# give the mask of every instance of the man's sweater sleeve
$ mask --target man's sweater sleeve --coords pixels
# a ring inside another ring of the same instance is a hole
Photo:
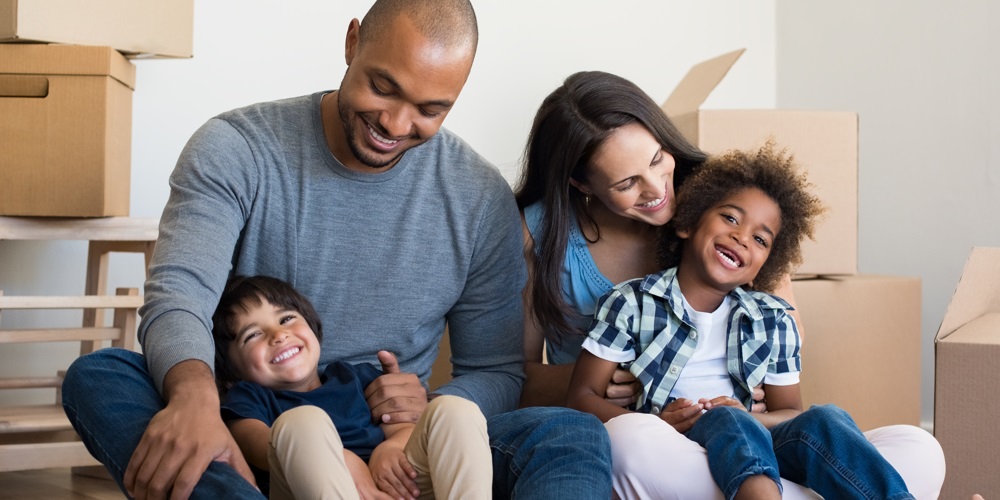
[[[491,204],[486,212],[478,230],[474,258],[467,281],[458,303],[453,307],[448,316],[454,379],[436,391],[441,394],[452,394],[464,397],[476,402],[487,417],[516,408],[524,378],[523,365],[523,310],[521,294],[526,278],[526,270],[523,255],[523,240],[519,214],[510,189],[504,183],[497,191],[497,195],[489,199]]]
[[[145,287],[145,302],[140,311],[139,337],[153,381],[161,392],[164,376],[176,364],[189,359],[201,360],[214,369],[214,346],[211,334],[211,318],[231,268],[235,249],[250,208],[257,178],[254,157],[245,139],[226,121],[214,118],[198,130],[186,145],[170,178],[170,196],[161,217],[159,234]]]

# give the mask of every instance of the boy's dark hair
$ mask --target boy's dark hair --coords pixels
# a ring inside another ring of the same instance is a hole
[[[809,192],[811,185],[785,150],[776,151],[774,143],[770,141],[757,152],[733,151],[709,159],[681,187],[677,195],[677,210],[671,221],[663,228],[659,250],[660,263],[664,268],[675,267],[681,259],[682,240],[675,234],[679,230],[694,231],[702,215],[728,197],[746,188],[758,188],[774,201],[780,209],[781,227],[772,244],[769,256],[753,282],[753,288],[771,292],[785,275],[792,272],[802,260],[800,244],[804,237],[813,238],[817,218],[825,211],[820,200]]]
[[[252,307],[261,306],[264,300],[274,306],[298,312],[315,334],[318,341],[322,341],[321,321],[311,302],[288,283],[276,278],[265,276],[235,276],[227,282],[213,317],[213,335],[215,346],[215,368],[216,380],[220,393],[224,393],[235,383],[241,379],[234,369],[228,357],[229,348],[236,335],[234,320],[238,311],[247,312]]]

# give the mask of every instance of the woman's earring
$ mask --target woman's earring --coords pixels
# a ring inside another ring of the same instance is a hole
[[[585,205],[588,206],[589,206],[591,199],[592,195],[590,193],[586,193],[584,197]]]

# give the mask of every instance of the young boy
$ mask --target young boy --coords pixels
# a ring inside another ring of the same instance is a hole
[[[373,424],[363,389],[382,373],[372,365],[333,362],[319,375],[318,364],[322,332],[320,320],[311,303],[286,282],[271,277],[235,277],[228,282],[213,318],[217,377],[223,397],[222,415],[250,465],[258,469],[258,484],[269,471],[271,498],[487,498],[491,495],[492,464],[485,419],[476,404],[455,396],[440,396],[431,401],[416,424]]]
[[[781,498],[780,476],[812,488],[826,498],[911,498],[902,479],[866,439],[847,413],[833,406],[815,406],[803,412],[799,389],[800,337],[786,301],[742,286],[752,283],[758,288],[769,289],[801,261],[799,245],[803,237],[812,235],[815,220],[823,210],[817,198],[807,192],[808,183],[789,158],[769,144],[756,153],[733,152],[710,160],[687,180],[677,198],[677,210],[661,246],[667,270],[618,285],[599,301],[594,321],[575,368],[569,392],[569,405],[608,421],[629,411],[605,401],[604,391],[618,363],[626,364],[644,387],[637,411],[659,416],[653,425],[668,425],[705,448],[712,476],[726,498]],[[769,413],[750,414],[752,388],[764,382]],[[650,465],[649,474],[655,474],[655,464]]]

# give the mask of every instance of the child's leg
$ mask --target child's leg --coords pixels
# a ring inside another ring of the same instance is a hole
[[[847,413],[833,405],[812,407],[795,418],[770,428],[775,451],[782,474],[787,478],[810,487],[826,498],[851,499],[879,499],[888,500],[913,498],[902,479],[896,471],[864,436]]]
[[[609,420],[605,425],[611,440],[613,472],[612,476],[615,496],[623,500],[676,499],[723,500],[722,493],[713,480],[704,448],[679,432],[655,415],[636,413],[628,413]],[[782,478],[782,492],[784,500],[823,500],[808,488]]]
[[[404,449],[407,458],[417,472],[416,482],[422,498],[492,498],[492,458],[487,431],[486,420],[476,404],[456,396],[442,395],[431,401],[418,421],[414,430]]]
[[[272,427],[268,458],[270,473],[270,499],[310,499],[315,498],[358,499],[359,495],[345,462],[343,445],[334,425],[326,412],[316,406],[301,406],[281,414]]]
[[[770,479],[774,487],[770,492],[780,497],[780,480],[777,461],[772,450],[771,437],[766,428],[747,412],[741,409],[725,406],[718,406],[704,413],[686,435],[690,439],[698,443],[706,449],[712,477],[727,499],[735,498],[743,482],[754,476],[765,476]],[[770,486],[755,479],[754,488]]]

